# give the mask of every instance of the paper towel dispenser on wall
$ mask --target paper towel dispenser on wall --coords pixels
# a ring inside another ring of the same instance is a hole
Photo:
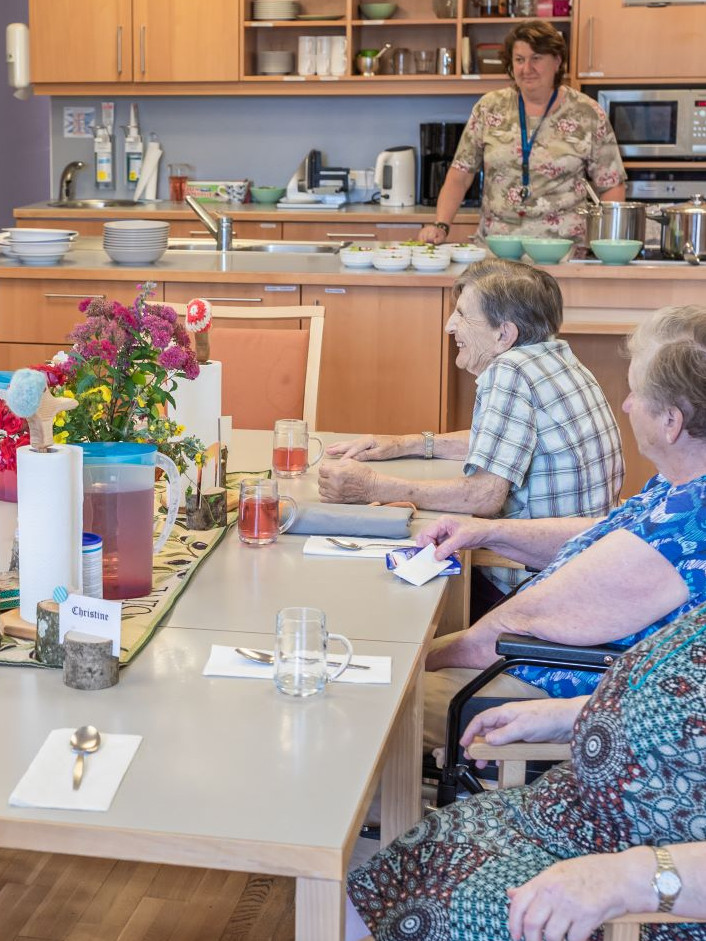
[[[10,23],[6,29],[6,59],[8,67],[8,84],[15,89],[15,97],[26,98],[30,95],[29,37],[29,30],[26,24],[20,23]]]

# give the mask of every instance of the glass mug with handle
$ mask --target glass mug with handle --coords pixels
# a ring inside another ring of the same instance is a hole
[[[239,500],[238,529],[239,539],[246,544],[258,546],[265,545],[275,542],[280,534],[286,532],[294,522],[297,514],[297,503],[288,496],[279,496],[277,480],[251,478],[241,481]],[[289,503],[289,510],[283,522],[280,522],[280,501]]]
[[[273,468],[277,477],[290,478],[302,475],[319,461],[323,454],[324,446],[319,436],[309,435],[307,421],[296,419],[283,419],[275,422],[273,442]],[[309,459],[309,441],[317,441],[319,449],[313,460]]]
[[[353,653],[350,641],[342,635],[326,631],[326,615],[321,609],[306,607],[285,607],[278,612],[276,624],[274,679],[277,689],[284,694],[294,697],[305,698],[322,692],[327,684],[340,676],[349,665]],[[331,640],[339,641],[346,651],[340,666],[330,671],[327,661],[328,645]]]

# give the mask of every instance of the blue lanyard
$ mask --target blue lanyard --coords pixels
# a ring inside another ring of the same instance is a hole
[[[558,89],[555,88],[542,116],[538,124],[528,140],[525,105],[522,95],[518,92],[518,101],[521,136],[522,162],[522,181],[521,198],[524,203],[530,197],[529,174],[529,157],[538,132],[544,120],[551,109],[557,98],[558,93]]]

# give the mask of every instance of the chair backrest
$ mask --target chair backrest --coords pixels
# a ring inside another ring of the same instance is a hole
[[[315,430],[325,307],[316,305],[255,308],[212,304],[213,324],[210,335],[212,358],[223,362],[222,398],[224,414],[233,415],[233,426],[248,429],[272,428],[278,418],[304,418],[311,430]],[[277,325],[263,326],[258,321],[288,321],[286,328],[277,329]],[[186,304],[170,304],[181,318],[186,315]]]

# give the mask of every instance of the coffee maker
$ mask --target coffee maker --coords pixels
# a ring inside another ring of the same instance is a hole
[[[452,162],[457,147],[465,126],[463,123],[440,122],[420,124],[421,179],[420,184],[420,203],[426,206],[435,206],[448,169]],[[480,206],[482,183],[482,169],[475,176],[473,182],[466,195],[464,206]]]

